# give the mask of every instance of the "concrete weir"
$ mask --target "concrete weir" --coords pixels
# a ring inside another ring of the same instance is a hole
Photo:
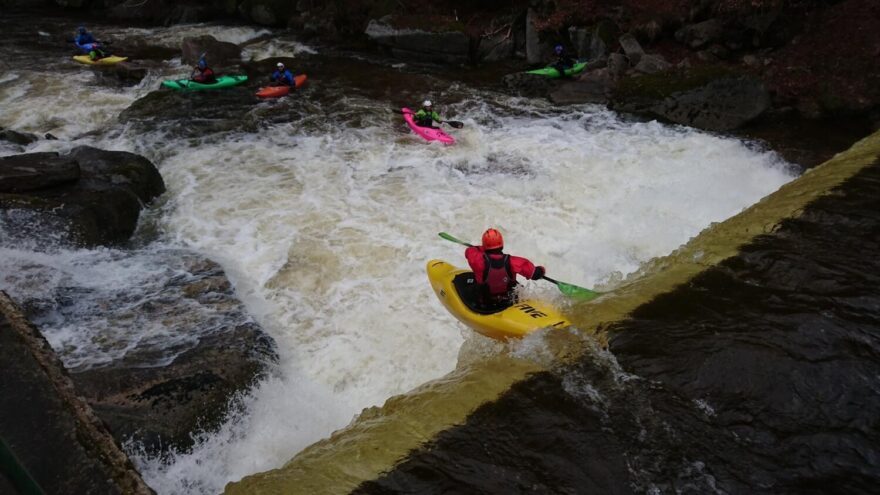
[[[498,355],[486,360],[462,367],[442,378],[425,384],[406,394],[391,398],[382,407],[367,409],[347,427],[305,449],[281,468],[249,476],[226,486],[226,494],[331,494],[345,493],[391,469],[411,451],[426,443],[441,431],[464,422],[476,408],[501,396],[510,386],[543,369],[541,364],[507,355]],[[796,217],[808,205],[880,159],[880,131],[854,144],[850,149],[803,175],[732,218],[710,227],[668,256],[654,260],[615,291],[593,302],[574,308],[570,317],[579,331],[561,331],[548,334],[547,339],[561,361],[570,359],[595,347],[595,341],[605,341],[604,330],[615,322],[623,320],[635,309],[658,296],[674,289],[707,269],[736,254],[740,248],[759,235],[773,232],[783,220]]]

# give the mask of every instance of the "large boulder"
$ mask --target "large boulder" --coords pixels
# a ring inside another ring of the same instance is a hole
[[[124,283],[80,280],[61,267],[36,261],[23,263],[17,277],[8,281],[9,290],[23,306],[28,317],[40,327],[66,366],[79,392],[109,426],[118,442],[134,440],[150,452],[189,447],[194,434],[220,425],[236,395],[247,390],[277,358],[274,341],[250,318],[220,266],[196,253],[178,249],[163,249],[155,247],[131,252],[117,250],[93,256],[101,266],[142,267],[128,272],[131,279]],[[71,335],[68,328],[77,328],[77,335]]]
[[[595,25],[592,29],[592,35],[590,41],[590,50],[589,55],[591,61],[598,59],[605,59],[614,41],[619,36],[619,29],[615,23],[609,20],[602,20]]]
[[[633,66],[637,65],[645,53],[643,49],[634,35],[630,33],[627,33],[619,37],[619,43],[630,63]]]
[[[678,90],[672,84],[673,76],[665,73],[652,76],[635,77],[620,86],[611,105],[614,110],[634,113],[707,130],[718,131],[726,131],[738,128],[755,119],[769,109],[771,102],[769,93],[761,81],[752,77],[728,75]],[[646,79],[650,84],[643,84],[639,90],[633,92],[633,87],[640,84],[639,79]],[[663,83],[656,84],[662,79]]]
[[[395,58],[446,63],[467,63],[470,59],[470,40],[466,34],[456,29],[454,24],[439,27],[437,31],[405,27],[398,28],[393,23],[392,16],[386,16],[378,20],[371,20],[366,27],[365,34],[372,40],[389,51]]]
[[[718,19],[713,19],[698,23],[685,26],[676,31],[675,36],[676,40],[695,49],[703,47],[721,39],[724,34],[724,27],[722,22]]]
[[[541,41],[538,31],[535,26],[534,22],[535,18],[535,14],[533,10],[529,9],[526,16],[525,37],[525,43],[526,59],[529,64],[538,64],[544,62],[549,51],[549,47],[547,43]]]
[[[590,52],[592,38],[592,34],[588,28],[573,26],[568,29],[570,39],[574,48],[577,57],[581,59],[587,59],[591,58],[591,50]]]
[[[242,50],[238,45],[228,42],[220,41],[209,35],[204,35],[196,37],[185,37],[182,42],[181,47],[182,62],[193,65],[197,64],[201,55],[205,54],[208,64],[213,68],[225,68],[237,66],[241,61]]]
[[[9,142],[21,146],[26,146],[40,139],[35,135],[27,133],[23,133],[7,129],[0,127],[0,140]]]
[[[629,65],[625,55],[618,53],[612,53],[608,58],[607,63],[607,67],[612,78],[618,78],[623,76],[628,69]]]
[[[480,39],[477,51],[477,56],[480,61],[493,62],[511,58],[513,54],[515,44],[512,35],[502,33],[491,35]]]
[[[76,160],[70,157],[62,157],[55,153],[33,153],[24,155],[14,155],[0,160],[0,193],[16,193],[49,188],[77,181],[80,177],[80,168]]]
[[[660,55],[652,54],[644,54],[634,68],[638,72],[646,74],[652,74],[668,70],[673,66]]]
[[[73,493],[135,494],[145,495],[154,493],[143,481],[131,462],[114,441],[106,427],[78,394],[64,367],[37,328],[33,326],[5,292],[0,291],[0,415],[0,436],[4,459],[3,467],[17,486],[17,491],[5,484],[6,477],[0,475],[0,493]]]
[[[105,151],[89,147],[77,147],[69,155],[61,156],[56,153],[33,153],[0,158],[0,170],[4,171],[0,183],[0,229],[8,238],[23,241],[31,240],[89,247],[104,244],[118,244],[126,241],[135,230],[141,208],[164,191],[164,182],[155,167],[145,158],[126,152]]]

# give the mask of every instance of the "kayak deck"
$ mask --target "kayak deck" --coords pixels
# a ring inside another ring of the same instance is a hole
[[[442,303],[450,313],[467,326],[488,337],[500,340],[512,338],[520,338],[536,330],[543,328],[562,328],[570,326],[570,322],[556,309],[550,305],[538,300],[524,300],[504,309],[493,311],[481,311],[470,302],[476,295],[476,285],[471,271],[457,268],[448,263],[438,260],[430,260],[427,265],[427,274],[433,290]]]
[[[527,71],[528,74],[540,75],[552,78],[559,78],[560,76],[559,71],[553,67],[544,67],[544,68]],[[565,75],[575,75],[581,73],[586,68],[587,64],[586,62],[580,62],[565,70]]]
[[[188,79],[172,80],[163,81],[162,85],[171,89],[178,90],[201,90],[218,89],[235,86],[245,82],[249,79],[247,75],[238,75],[234,76],[221,76],[217,78],[217,82],[210,84],[203,84]]]
[[[281,86],[270,86],[261,88],[255,95],[261,98],[273,98],[285,96],[290,93],[290,87],[285,85]],[[297,88],[301,87],[307,80],[307,75],[302,75],[294,76],[294,87]]]
[[[447,134],[442,130],[430,127],[422,127],[415,124],[413,117],[414,112],[410,109],[405,107],[401,109],[404,119],[413,132],[417,134],[427,141],[439,141],[445,144],[454,144],[455,140],[453,137]]]
[[[78,55],[72,57],[77,62],[89,65],[111,65],[126,61],[129,57],[110,56],[95,60],[91,60],[91,58],[87,55]]]

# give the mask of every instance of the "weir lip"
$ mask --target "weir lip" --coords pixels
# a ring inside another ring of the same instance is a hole
[[[305,449],[281,468],[248,476],[238,482],[228,483],[225,494],[301,493],[305,494],[344,493],[390,469],[410,451],[417,448],[448,427],[463,423],[469,414],[482,404],[496,399],[508,388],[528,375],[543,370],[538,363],[501,355],[456,370],[443,378],[429,382],[406,394],[390,398],[382,407],[367,409],[347,427]],[[574,309],[571,319],[577,327],[605,341],[604,329],[623,319],[639,306],[683,284],[708,268],[734,255],[756,236],[771,232],[785,219],[797,217],[810,202],[826,194],[880,158],[880,131],[854,144],[848,150],[806,173],[730,219],[706,229],[681,248],[646,265],[641,272],[647,275],[637,277],[610,295]],[[592,347],[572,332],[560,332],[550,339],[564,362]]]

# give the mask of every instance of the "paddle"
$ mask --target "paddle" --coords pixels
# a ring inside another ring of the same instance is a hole
[[[442,121],[439,123],[444,123],[449,125],[454,128],[460,129],[464,126],[463,122],[457,121]],[[412,115],[415,112],[404,112],[398,109],[389,109],[393,112],[400,114],[408,114]]]
[[[588,301],[598,297],[602,293],[556,280],[545,275],[542,278],[556,285],[560,292],[567,296],[574,298],[581,301]],[[438,234],[443,239],[469,247],[474,247],[473,245],[460,240],[445,232],[442,232]]]

